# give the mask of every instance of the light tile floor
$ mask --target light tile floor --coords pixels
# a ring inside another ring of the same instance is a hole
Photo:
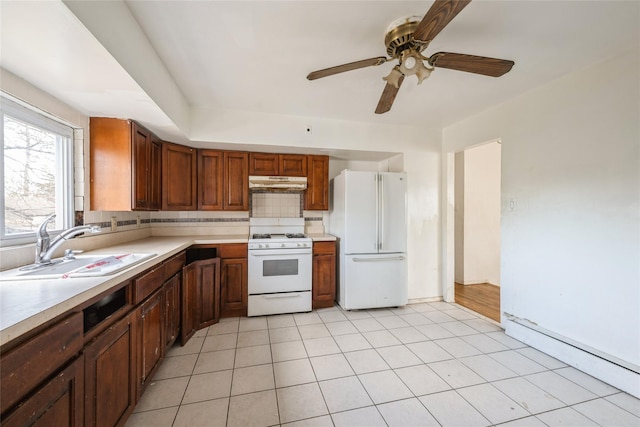
[[[128,421],[127,426],[348,426],[539,426],[640,426],[640,401],[508,336],[495,324],[455,304],[437,302],[416,304],[399,309],[385,309],[347,312],[337,307],[305,313],[252,318],[230,318],[199,332],[183,347],[177,345],[172,348]]]

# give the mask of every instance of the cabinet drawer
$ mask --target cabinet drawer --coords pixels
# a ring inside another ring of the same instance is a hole
[[[336,242],[330,241],[323,242],[313,242],[313,254],[315,255],[319,254],[323,254],[336,255]]]
[[[224,244],[219,247],[220,258],[226,259],[231,258],[247,258],[248,254],[247,249],[247,244]]]
[[[164,262],[164,280],[165,280],[171,277],[181,270],[185,264],[186,260],[186,254],[187,253],[183,252]]]
[[[0,394],[1,398],[0,411],[3,413],[9,408],[20,401],[24,396],[57,370],[81,350],[83,343],[83,317],[81,312],[73,314],[2,356],[0,364]]]
[[[161,266],[152,270],[139,278],[134,280],[133,292],[134,304],[138,304],[155,291],[160,288],[164,280],[165,274],[164,266]]]

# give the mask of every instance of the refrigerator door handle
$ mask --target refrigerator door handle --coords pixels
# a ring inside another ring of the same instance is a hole
[[[401,261],[405,260],[405,256],[396,256],[394,257],[374,258],[353,258],[354,263],[355,262],[370,262],[389,261]]]

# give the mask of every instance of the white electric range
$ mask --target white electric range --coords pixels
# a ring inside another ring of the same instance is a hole
[[[304,218],[250,218],[250,237],[248,245],[248,316],[254,316],[312,311],[312,239],[304,235]]]

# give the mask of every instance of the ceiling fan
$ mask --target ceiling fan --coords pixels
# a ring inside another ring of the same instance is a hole
[[[306,79],[312,80],[371,66],[377,66],[395,59],[399,61],[393,68],[389,75],[383,78],[387,82],[374,113],[381,114],[390,110],[405,76],[416,75],[419,84],[428,77],[435,67],[445,68],[496,77],[501,76],[510,71],[514,64],[514,61],[472,55],[446,52],[438,52],[428,57],[422,56],[422,51],[426,49],[435,36],[440,33],[457,14],[469,4],[471,0],[436,0],[423,18],[414,16],[398,19],[389,26],[385,36],[385,42],[388,57],[382,56],[353,62],[311,72]]]

